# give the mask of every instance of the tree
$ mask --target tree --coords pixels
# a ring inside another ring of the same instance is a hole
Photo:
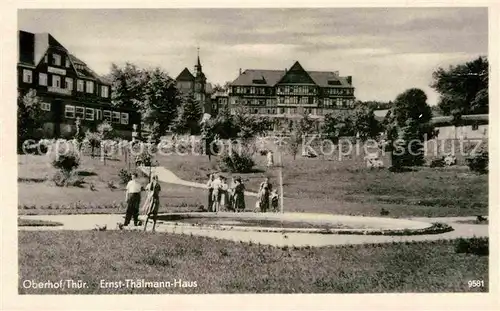
[[[325,115],[324,122],[321,130],[324,135],[335,143],[337,143],[340,137],[352,136],[356,135],[355,134],[352,117],[348,115],[337,115],[333,113],[329,114]]]
[[[374,109],[373,107],[358,105],[354,111],[354,114],[352,118],[352,123],[355,130],[359,136],[360,140],[372,139],[376,138],[382,130],[380,122],[375,118]]]
[[[397,96],[393,106],[387,116],[385,121],[386,131],[389,142],[389,150],[391,153],[392,165],[396,168],[400,168],[403,166],[409,166],[422,165],[424,161],[423,146],[423,142],[427,139],[431,139],[435,134],[434,128],[430,123],[432,116],[431,108],[427,103],[427,96],[421,89],[412,88]]]
[[[106,77],[111,83],[111,100],[113,105],[117,107],[122,107],[139,109],[143,101],[143,88],[145,84],[145,71],[139,68],[135,65],[127,62],[123,67],[120,67],[115,64],[112,64],[111,69],[111,73]]]
[[[159,68],[157,68],[146,72],[145,76],[146,82],[144,86],[143,101],[140,106],[140,110],[143,121],[146,126],[151,126],[155,125],[155,136],[158,137],[165,135],[169,127],[176,118],[177,116],[177,111],[181,103],[180,94],[176,87],[175,81]]]
[[[182,105],[178,114],[177,118],[174,122],[174,126],[173,128],[176,133],[189,133],[192,135],[196,135],[200,133],[201,127],[200,122],[202,118],[202,110],[200,106],[199,102],[197,102],[192,94],[183,97],[182,101]]]
[[[41,102],[40,98],[36,94],[36,90],[31,89],[23,97],[21,93],[18,93],[17,106],[18,104],[17,117],[18,143],[18,148],[21,148],[24,141],[35,138],[35,133],[38,129],[42,127],[43,123],[43,112],[41,109]]]
[[[437,91],[440,95],[438,106],[444,115],[450,115],[454,117],[455,123],[459,123],[462,115],[471,114],[485,114],[489,112],[488,103],[488,59],[485,57],[480,57],[475,60],[454,66],[450,66],[447,70],[440,68],[433,73],[433,82],[430,86]]]

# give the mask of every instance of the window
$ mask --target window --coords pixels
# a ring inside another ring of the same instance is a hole
[[[104,120],[109,121],[107,122],[111,122],[111,111],[107,110],[104,110],[103,113]]]
[[[88,120],[94,120],[94,109],[92,108],[85,108],[85,119]]]
[[[70,67],[70,61],[69,57],[66,57],[65,63],[65,67],[68,68]]]
[[[73,79],[68,77],[65,78],[66,89],[71,90],[73,90]]]
[[[48,56],[46,53],[44,56],[44,63],[48,63]]]
[[[129,122],[129,114],[127,113],[121,113],[121,124],[128,124]]]
[[[57,54],[53,53],[55,54],[52,54],[53,60],[53,65],[60,66],[61,66],[61,55]]]
[[[478,128],[478,124],[473,124],[472,126],[472,130],[475,131],[477,131],[479,127]]]
[[[120,112],[112,112],[112,123],[120,123]]]
[[[39,73],[39,85],[46,86],[47,86],[47,74],[43,73]]]
[[[89,93],[94,93],[94,85],[92,81],[86,81],[86,92]]]
[[[84,81],[82,80],[77,80],[77,91],[79,92],[83,92],[84,90]]]
[[[102,120],[102,110],[98,109],[94,110],[96,111],[96,120]]]
[[[101,97],[107,98],[109,96],[108,91],[108,86],[103,86],[105,85],[101,86]]]
[[[74,106],[66,105],[65,108],[65,117],[68,118],[75,118],[75,108]]]
[[[23,82],[26,83],[32,83],[32,71],[28,69],[23,69]]]
[[[46,111],[50,111],[51,109],[51,105],[50,103],[42,102],[41,105],[41,110]]]
[[[54,87],[61,88],[61,77],[57,75],[52,75],[52,86]]]
[[[84,114],[85,110],[84,107],[75,107],[75,117],[78,118],[82,119],[84,118]]]

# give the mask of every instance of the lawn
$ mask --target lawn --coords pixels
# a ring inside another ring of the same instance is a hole
[[[382,208],[390,211],[390,216],[447,216],[488,215],[488,176],[472,173],[464,166],[445,168],[420,167],[408,172],[394,173],[386,169],[366,169],[362,156],[346,158],[339,161],[337,157],[306,158],[299,156],[294,160],[290,155],[284,155],[284,195],[288,200],[285,204],[287,211],[307,211],[362,215],[379,215]],[[201,182],[206,182],[208,173],[218,170],[216,160],[209,161],[207,157],[191,155],[183,156],[171,155],[167,157],[158,157],[160,164],[170,169],[182,179]],[[278,170],[265,168],[265,157],[256,155],[258,173],[241,174],[249,190],[255,191],[265,176],[269,176],[274,186],[278,187]]]
[[[457,292],[488,291],[488,257],[455,252],[456,241],[443,241],[314,248],[280,248],[184,235],[158,234],[140,232],[98,231],[74,232],[70,231],[48,232],[27,232],[19,231],[19,294],[119,294],[192,293],[360,293]],[[192,285],[196,282],[196,287],[144,288],[100,288],[100,280],[125,282],[126,279],[142,279],[151,282],[182,280]],[[87,289],[26,289],[21,286],[24,280],[58,281],[68,279],[81,280],[89,284]],[[469,289],[467,280],[484,280],[485,287]]]
[[[284,209],[288,212],[310,212],[373,216],[380,216],[382,210],[389,212],[383,216],[392,217],[430,217],[484,215],[488,215],[488,175],[472,174],[467,167],[435,168],[421,167],[405,173],[394,173],[384,169],[366,169],[362,156],[344,156],[339,160],[338,154],[311,159],[298,156],[295,160],[289,155],[285,154],[283,161],[284,165]],[[84,156],[78,172],[85,182],[81,187],[56,187],[51,179],[55,171],[50,164],[50,159],[44,156],[19,155],[19,187],[19,214],[90,213],[123,213],[124,186],[119,183],[118,170],[128,167],[121,158],[111,159],[104,164],[100,159],[92,159],[88,156]],[[163,166],[171,170],[182,179],[206,183],[207,174],[217,170],[217,159],[208,160],[207,156],[185,155],[157,155],[156,160]],[[202,189],[162,183],[161,205],[160,212],[171,211],[197,211],[201,205],[206,206],[206,192]],[[256,172],[247,174],[237,174],[243,177],[248,190],[255,191],[265,176],[269,176],[273,184],[277,188],[278,174],[277,168],[269,169],[265,166],[265,156],[256,155]],[[255,205],[255,197],[246,197],[247,209],[253,210]]]

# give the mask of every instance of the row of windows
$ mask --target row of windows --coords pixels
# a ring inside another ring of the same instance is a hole
[[[291,94],[316,94],[316,87],[310,86],[279,86],[277,90],[277,94],[286,94],[284,95]]]
[[[352,95],[354,94],[354,90],[353,89],[343,88],[329,88],[324,90],[326,94],[335,95]]]
[[[74,86],[73,84],[74,82],[73,78],[68,77],[64,77],[64,87],[62,77],[58,75],[53,74],[51,75],[52,81],[51,82],[52,87],[60,88],[64,88],[71,91],[73,90]],[[77,79],[77,85],[76,90],[79,92],[94,93],[94,81],[83,80]],[[32,70],[27,69],[23,69],[23,83],[33,83],[33,74]],[[39,73],[39,85],[44,86],[48,86],[48,75],[45,73]],[[101,97],[105,98],[109,97],[109,87],[105,85],[101,85]]]
[[[299,114],[299,109],[295,107],[291,107],[289,108],[251,108],[250,107],[249,112],[255,114],[288,114],[290,115]],[[306,108],[303,110],[305,114],[306,113],[314,115],[323,115],[327,114],[331,112],[332,111],[328,109],[316,108]]]
[[[354,107],[354,99],[350,99],[338,98],[334,99],[330,98],[326,98],[324,99],[323,100],[323,107],[329,108],[340,107]]]
[[[129,115],[128,113],[97,109],[78,106],[66,105],[65,108],[65,117],[71,119],[78,118],[88,120],[105,120],[112,123],[125,124],[125,125],[129,124]]]
[[[283,97],[279,97],[279,101],[278,99],[279,104],[304,105],[310,105],[317,104],[317,98],[312,97],[308,96],[285,96]]]
[[[233,91],[234,93],[243,94],[266,95],[266,88],[264,87],[243,87],[237,86],[239,87],[233,87]]]

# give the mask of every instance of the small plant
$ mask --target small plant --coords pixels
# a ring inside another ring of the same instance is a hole
[[[132,179],[132,174],[127,170],[122,168],[122,169],[119,170],[118,175],[118,176],[120,180],[120,184],[125,185]]]
[[[489,154],[487,150],[483,148],[483,149],[478,152],[479,153],[474,153],[467,157],[466,160],[468,166],[471,171],[479,173],[486,173],[488,170],[489,158]]]
[[[237,173],[247,173],[251,171],[255,164],[251,156],[245,153],[239,154],[237,151],[232,153],[226,153],[221,156],[219,160],[219,165],[222,171],[226,172]]]
[[[116,189],[117,188],[113,181],[108,181],[107,183],[107,187],[112,190]]]
[[[461,238],[456,242],[455,249],[455,253],[468,253],[477,255],[482,256],[489,254],[489,239],[485,237],[481,238],[473,237],[474,238],[465,239]]]
[[[445,163],[444,158],[440,157],[442,158],[437,158],[432,160],[429,165],[431,168],[440,167],[444,167],[445,165]]]

